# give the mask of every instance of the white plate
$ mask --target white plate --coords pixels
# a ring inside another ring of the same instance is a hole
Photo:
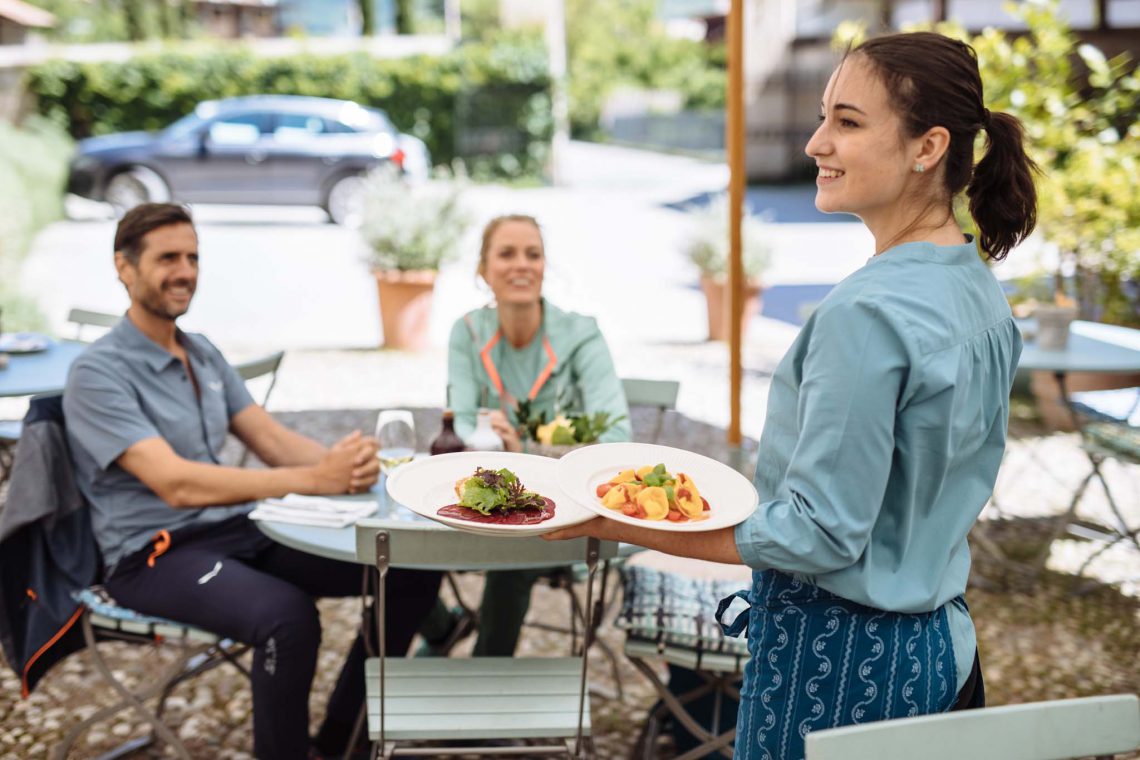
[[[12,354],[34,353],[46,350],[51,344],[51,339],[39,333],[18,332],[20,333],[5,333],[0,336],[0,352]]]
[[[387,486],[389,495],[396,501],[420,515],[467,532],[495,536],[534,536],[586,522],[593,517],[593,513],[578,504],[559,487],[555,470],[557,460],[534,455],[500,452],[462,452],[434,456],[401,466],[388,477]],[[525,488],[553,500],[555,504],[555,514],[551,519],[532,525],[499,525],[473,522],[437,515],[438,509],[458,502],[453,486],[458,479],[471,476],[477,467],[488,469],[507,468],[517,475]]]
[[[751,482],[732,468],[720,462],[690,451],[659,445],[635,443],[612,443],[587,446],[568,453],[556,462],[559,485],[570,497],[596,514],[632,525],[667,531],[688,532],[702,532],[733,526],[745,520],[758,506],[758,494]],[[705,520],[681,522],[635,518],[605,507],[596,496],[597,486],[608,481],[622,470],[653,466],[663,463],[669,473],[684,473],[692,479],[698,490],[710,505],[709,518]]]

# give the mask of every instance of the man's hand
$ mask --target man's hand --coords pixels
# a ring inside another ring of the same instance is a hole
[[[377,482],[380,470],[380,465],[377,455],[379,448],[379,442],[375,437],[363,436],[358,439],[356,446],[356,456],[350,484],[348,489],[348,493],[360,493],[368,490]]]
[[[521,442],[518,432],[510,423],[507,417],[502,410],[493,410],[489,416],[492,428],[495,433],[499,435],[503,442],[505,450],[511,452],[522,452],[522,447]]]
[[[360,453],[362,438],[360,431],[355,431],[330,447],[313,468],[314,480],[313,494],[339,494],[350,492]]]

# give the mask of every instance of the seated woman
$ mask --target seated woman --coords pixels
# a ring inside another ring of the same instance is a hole
[[[493,408],[492,425],[508,451],[522,451],[519,429],[526,421],[517,418],[518,401],[529,400],[532,415],[544,411],[549,419],[566,410],[585,413],[608,412],[612,418],[623,418],[600,436],[600,442],[628,441],[631,435],[627,402],[603,336],[593,318],[558,309],[541,297],[546,256],[538,222],[530,216],[512,215],[493,218],[484,229],[478,272],[492,290],[494,304],[470,312],[455,323],[450,336],[448,367],[448,402],[455,414],[455,431],[464,439],[473,433],[478,409]],[[531,586],[542,571],[487,572],[475,652],[477,656],[512,656],[529,603]],[[429,642],[447,637],[446,623],[439,638],[424,632]]]

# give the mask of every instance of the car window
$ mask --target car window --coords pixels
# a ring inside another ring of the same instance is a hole
[[[256,143],[263,134],[268,133],[273,120],[271,115],[266,113],[243,113],[218,119],[210,124],[209,133],[211,142],[224,145],[239,145]]]
[[[279,140],[286,141],[304,140],[316,135],[324,134],[330,131],[326,120],[318,116],[306,114],[288,113],[282,113],[277,115],[277,119],[274,129],[274,137]]]
[[[329,133],[338,134],[345,134],[356,133],[358,129],[339,121],[326,121],[326,129]]]
[[[196,132],[203,122],[203,119],[197,114],[192,112],[168,126],[166,130],[166,136],[171,139],[180,139],[191,135]]]

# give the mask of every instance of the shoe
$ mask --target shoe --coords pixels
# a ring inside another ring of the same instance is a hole
[[[446,657],[454,646],[473,632],[477,625],[477,616],[467,612],[461,607],[457,606],[450,609],[451,624],[446,635],[441,638],[432,640],[424,640],[413,656],[420,657]]]

